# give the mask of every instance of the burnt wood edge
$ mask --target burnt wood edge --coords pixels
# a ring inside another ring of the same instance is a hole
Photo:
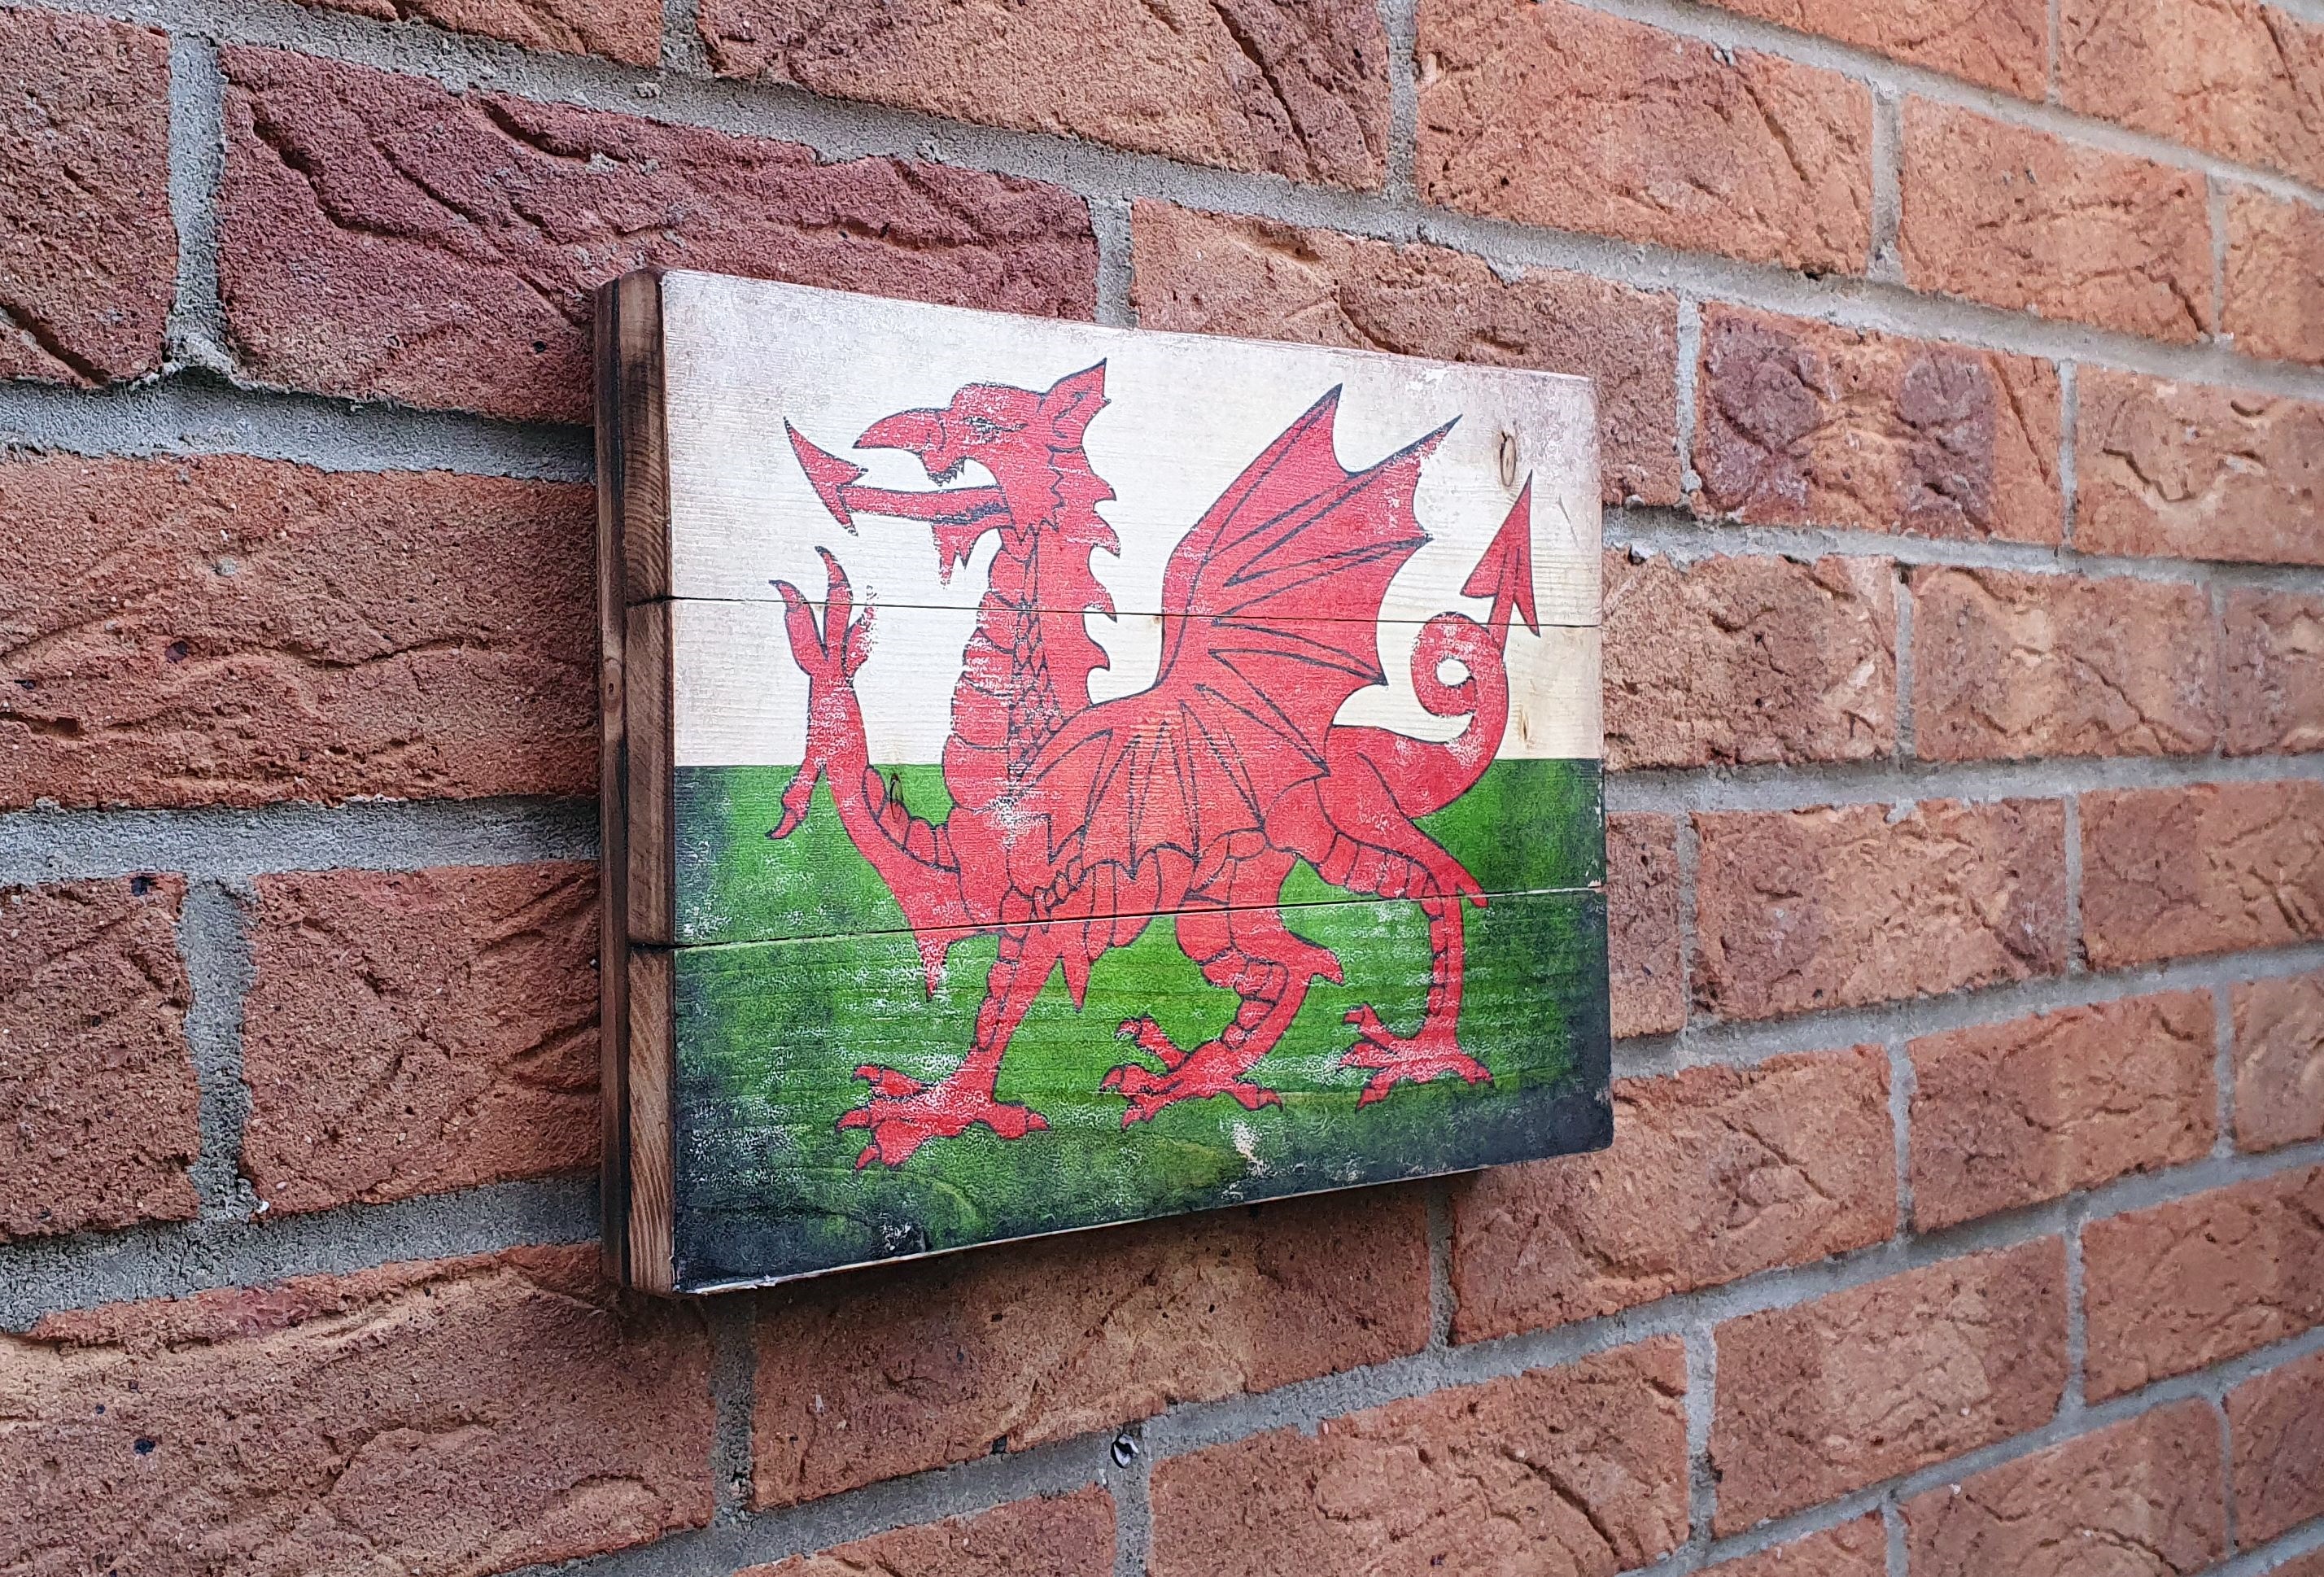
[[[632,680],[627,635],[631,604],[663,593],[668,515],[659,276],[637,272],[603,284],[595,292],[595,461],[598,485],[597,605],[600,642],[600,891],[601,1265],[605,1277],[624,1286],[668,1290],[669,1221],[666,1171],[658,1238],[640,1212],[654,1206],[634,1188],[632,1147],[659,1131],[659,1153],[666,1159],[670,1117],[667,1074],[641,1087],[634,1078],[629,910],[633,857],[654,858],[655,839],[634,851],[632,843],[632,753],[628,692]],[[667,764],[666,739],[656,755]],[[669,1022],[666,998],[659,1022]]]

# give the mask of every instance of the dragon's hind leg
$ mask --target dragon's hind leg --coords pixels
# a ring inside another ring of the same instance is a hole
[[[984,1125],[1003,1139],[1014,1140],[1048,1126],[1045,1119],[1020,1103],[1000,1102],[993,1091],[1011,1037],[1056,964],[1051,929],[1010,926],[1001,933],[999,956],[990,973],[969,1056],[953,1074],[931,1086],[895,1070],[866,1064],[855,1075],[872,1084],[872,1093],[863,1105],[839,1117],[836,1128],[869,1130],[869,1139],[855,1161],[859,1170],[876,1160],[890,1167],[899,1165],[930,1139],[956,1137],[972,1125]]]
[[[1342,1066],[1377,1070],[1358,1098],[1360,1106],[1383,1099],[1399,1082],[1425,1083],[1451,1073],[1471,1084],[1489,1083],[1489,1068],[1459,1048],[1456,1033],[1461,1002],[1463,964],[1462,899],[1457,896],[1430,896],[1419,900],[1429,922],[1432,969],[1422,1027],[1415,1036],[1404,1037],[1392,1032],[1369,1004],[1350,1010],[1344,1019],[1358,1028],[1358,1039],[1342,1058]]]
[[[1305,941],[1287,930],[1275,907],[1251,907],[1182,910],[1176,922],[1180,945],[1213,984],[1232,991],[1240,998],[1235,1018],[1219,1035],[1188,1050],[1180,1048],[1149,1016],[1124,1020],[1119,1033],[1165,1065],[1160,1074],[1139,1062],[1112,1068],[1101,1085],[1126,1098],[1123,1125],[1149,1119],[1175,1102],[1227,1094],[1250,1110],[1281,1103],[1278,1093],[1247,1081],[1243,1075],[1275,1047],[1299,1010],[1311,980],[1319,975],[1336,983],[1343,978],[1337,959],[1328,949]],[[1273,905],[1292,857],[1271,853],[1232,867],[1225,896],[1263,894],[1263,903]]]

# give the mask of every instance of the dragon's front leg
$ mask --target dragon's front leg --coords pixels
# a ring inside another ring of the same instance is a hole
[[[1044,1118],[1022,1104],[998,1101],[994,1086],[1011,1037],[1056,964],[1056,955],[1047,932],[1014,925],[1001,931],[999,955],[990,973],[969,1056],[953,1074],[931,1085],[895,1070],[870,1065],[857,1068],[855,1076],[871,1082],[873,1093],[863,1105],[839,1117],[836,1128],[868,1130],[869,1140],[856,1158],[859,1170],[877,1160],[889,1167],[900,1165],[930,1139],[956,1137],[972,1125],[984,1125],[1003,1139],[1014,1140],[1049,1126]]]
[[[831,553],[819,549],[829,582],[821,622],[800,591],[787,582],[775,583],[787,608],[786,628],[795,660],[809,680],[807,739],[802,762],[782,797],[783,814],[769,837],[785,838],[807,819],[817,780],[828,780],[835,807],[853,843],[881,876],[918,940],[931,992],[938,983],[945,952],[961,927],[974,924],[961,870],[945,826],[913,816],[869,758],[863,718],[853,679],[870,654],[872,608],[854,617],[851,585]]]

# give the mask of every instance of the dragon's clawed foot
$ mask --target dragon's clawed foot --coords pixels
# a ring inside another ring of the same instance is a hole
[[[1028,1132],[1048,1129],[1047,1120],[1022,1104],[995,1101],[990,1094],[942,1082],[931,1086],[898,1071],[865,1064],[854,1075],[872,1084],[873,1093],[862,1106],[841,1115],[835,1125],[838,1130],[868,1129],[870,1139],[854,1163],[860,1171],[876,1160],[888,1167],[899,1166],[930,1139],[957,1137],[972,1125],[982,1124],[1004,1140],[1020,1139]]]
[[[1139,1049],[1163,1061],[1167,1071],[1158,1075],[1141,1063],[1116,1065],[1102,1079],[1100,1089],[1121,1094],[1128,1102],[1122,1120],[1125,1128],[1139,1120],[1150,1120],[1165,1108],[1179,1101],[1228,1094],[1250,1111],[1283,1103],[1279,1093],[1242,1080],[1242,1065],[1220,1041],[1209,1041],[1191,1054],[1179,1048],[1149,1016],[1122,1020],[1117,1034],[1134,1042]]]
[[[828,764],[839,734],[852,727],[859,736],[862,724],[851,682],[868,657],[874,611],[869,604],[855,617],[852,586],[843,567],[827,549],[816,548],[826,569],[826,599],[819,623],[814,605],[791,583],[777,580],[773,585],[786,604],[786,628],[794,660],[809,679],[806,757],[782,798],[783,814],[770,837],[785,837],[806,819],[816,781]]]
[[[1360,1038],[1342,1059],[1342,1066],[1378,1070],[1359,1096],[1359,1107],[1382,1100],[1399,1082],[1425,1083],[1452,1073],[1472,1084],[1490,1082],[1489,1069],[1460,1049],[1450,1026],[1441,1028],[1425,1023],[1419,1035],[1406,1038],[1394,1033],[1368,1004],[1349,1010],[1343,1021],[1357,1027]]]

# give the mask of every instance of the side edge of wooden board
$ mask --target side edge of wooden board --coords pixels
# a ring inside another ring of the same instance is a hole
[[[600,1049],[600,1238],[602,1274],[619,1284],[627,1281],[627,1044],[626,761],[624,655],[627,599],[623,570],[624,480],[623,405],[622,283],[615,279],[596,288],[594,303],[594,360],[597,491],[596,593],[600,650],[598,688],[601,718],[599,918]]]
[[[671,603],[634,604],[626,610],[625,653],[627,746],[627,935],[632,942],[667,945],[674,939],[676,827],[673,806]]]
[[[670,953],[640,948],[630,953],[628,962],[628,1096],[631,1155],[627,1229],[629,1286],[664,1295],[674,1290],[672,1156],[675,968]]]
[[[618,406],[624,463],[618,484],[623,503],[622,560],[626,599],[632,604],[669,596],[670,581],[669,455],[660,282],[654,273],[639,272],[618,280],[620,378]]]

